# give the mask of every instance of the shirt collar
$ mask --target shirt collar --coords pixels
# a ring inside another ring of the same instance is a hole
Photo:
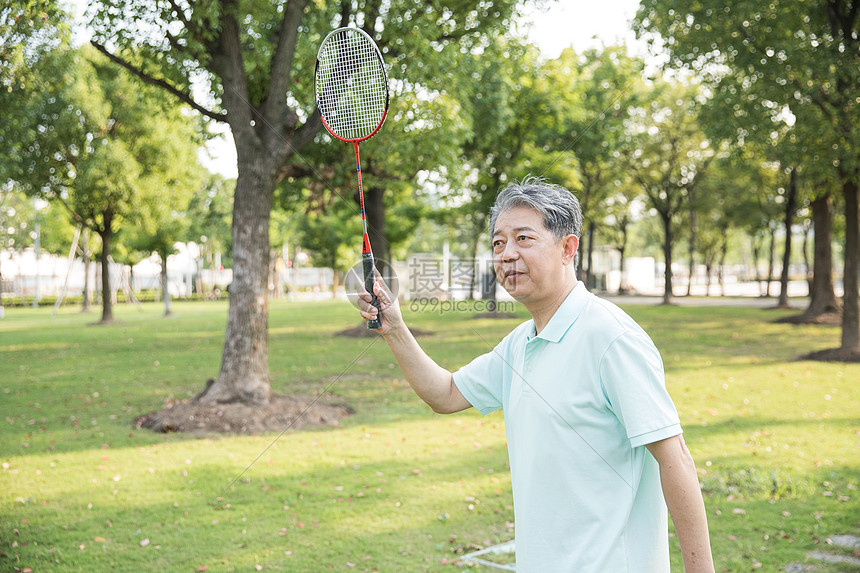
[[[589,294],[583,282],[579,281],[575,287],[568,295],[564,301],[538,336],[536,337],[550,342],[558,343],[578,317],[582,311],[586,303]]]

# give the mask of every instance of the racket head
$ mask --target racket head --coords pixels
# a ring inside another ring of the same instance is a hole
[[[323,41],[318,52],[315,71],[315,91],[317,103],[324,126],[335,137],[346,142],[359,142],[370,138],[381,128],[387,114],[389,102],[388,80],[381,54],[373,39],[362,30],[350,27],[342,27],[330,32]]]

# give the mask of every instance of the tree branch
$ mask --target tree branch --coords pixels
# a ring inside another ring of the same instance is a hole
[[[226,122],[226,114],[213,112],[194,101],[192,97],[188,94],[179,90],[167,82],[163,80],[155,78],[144,72],[125,60],[109,52],[106,47],[94,40],[91,40],[91,44],[100,52],[105,55],[108,59],[124,68],[131,73],[147,83],[164,89],[199,112],[208,117],[217,121]]]
[[[363,29],[366,33],[372,37],[376,38],[376,22],[379,16],[380,10],[380,4],[379,0],[374,2],[367,2],[365,6],[365,19]],[[343,3],[347,5],[350,3]]]
[[[173,10],[176,14],[178,18],[189,32],[191,33],[195,32],[192,29],[191,22],[186,18],[184,13],[182,9],[177,4],[174,0],[167,0]]]
[[[60,203],[65,209],[72,218],[74,220],[79,224],[87,228],[90,228],[90,225],[86,222],[85,218],[75,211],[68,203],[60,194],[56,194],[51,198],[60,202]]]
[[[213,60],[223,84],[223,106],[231,112],[230,123],[235,139],[248,134],[247,129],[253,117],[258,111],[250,100],[249,91],[242,53],[239,25],[236,16],[237,4],[235,0],[225,0],[223,4],[220,22],[220,31],[217,42],[218,50],[213,56]]]
[[[165,36],[172,48],[177,52],[181,54],[184,53],[188,53],[187,46],[182,46],[179,42],[175,36],[168,31],[165,31]]]
[[[292,66],[298,37],[298,28],[301,21],[307,0],[288,0],[278,33],[277,46],[271,60],[270,82],[262,112],[264,116],[271,124],[289,128],[295,127],[295,125],[281,125],[286,117],[276,111],[284,105],[287,89],[290,83]]]
[[[203,45],[207,52],[211,52],[215,49],[215,45],[212,39],[206,39],[205,36],[200,33],[202,27],[187,17],[181,7],[177,4],[175,0],[168,0],[168,2],[175,13],[177,18],[183,25],[193,39]],[[169,40],[170,35],[166,32]]]
[[[305,123],[295,131],[294,135],[291,142],[296,149],[299,149],[312,140],[319,131],[322,126],[319,109],[315,108]]]

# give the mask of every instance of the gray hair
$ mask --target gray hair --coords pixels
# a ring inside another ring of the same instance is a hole
[[[508,185],[499,194],[490,210],[489,230],[491,239],[495,232],[495,224],[499,215],[506,210],[519,207],[528,207],[542,215],[544,225],[553,235],[556,240],[560,241],[566,236],[572,234],[580,239],[582,227],[582,213],[578,200],[571,192],[560,186],[547,183],[541,178],[528,176],[520,182]]]

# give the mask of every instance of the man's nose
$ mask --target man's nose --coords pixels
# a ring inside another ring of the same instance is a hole
[[[504,248],[500,254],[500,258],[503,262],[508,261],[515,260],[519,258],[519,254],[517,246],[515,241],[509,241],[505,243]]]

